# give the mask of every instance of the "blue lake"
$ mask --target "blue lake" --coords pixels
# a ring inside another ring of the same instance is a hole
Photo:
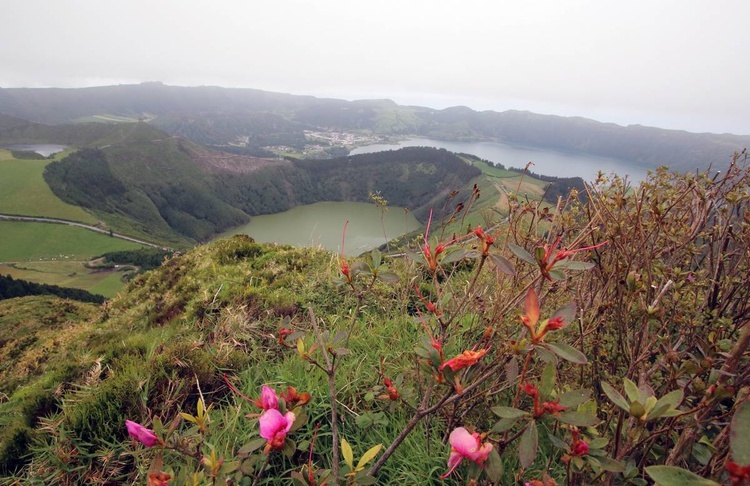
[[[587,181],[594,181],[599,171],[608,174],[615,173],[622,177],[627,175],[628,179],[636,183],[646,179],[648,167],[604,157],[599,157],[586,154],[561,152],[550,150],[508,145],[494,142],[453,142],[424,138],[411,138],[395,144],[376,144],[359,147],[351,151],[351,155],[398,149],[404,147],[421,146],[441,148],[454,152],[471,154],[486,160],[509,167],[522,168],[529,162],[534,162],[529,171],[539,174],[560,177],[581,177]]]

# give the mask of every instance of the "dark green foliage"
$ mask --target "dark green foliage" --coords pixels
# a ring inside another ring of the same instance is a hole
[[[11,154],[15,159],[32,160],[42,160],[48,158],[38,153],[33,151],[19,150],[11,150]]]
[[[107,253],[95,258],[104,258],[109,264],[126,265],[134,265],[139,267],[143,271],[147,271],[159,267],[166,258],[171,258],[175,252],[168,250],[164,250],[157,248],[143,248],[136,250],[129,250]]]
[[[53,295],[64,298],[85,302],[100,304],[105,301],[105,297],[97,294],[93,294],[81,289],[70,288],[53,285],[35,283],[19,279],[15,279],[11,276],[0,275],[0,300],[33,295]]]
[[[392,205],[414,209],[425,205],[437,195],[444,195],[467,184],[473,178],[481,174],[480,170],[466,163],[454,154],[443,149],[420,147],[410,147],[392,151],[357,155],[325,160],[308,160],[294,161],[292,165],[280,165],[263,168],[242,179],[236,175],[217,177],[217,193],[249,214],[262,214],[279,212],[300,204],[308,204],[320,201],[350,201],[369,202],[371,193],[379,192]]]
[[[114,176],[108,164],[106,156],[102,151],[94,149],[83,149],[58,162],[52,162],[45,168],[44,175],[45,179],[57,196],[68,203],[90,208],[108,208],[116,206],[118,197],[124,195],[127,190],[124,184]]]

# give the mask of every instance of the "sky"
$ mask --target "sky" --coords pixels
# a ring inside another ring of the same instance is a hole
[[[388,98],[396,102],[438,108],[461,105],[478,110],[526,110],[538,113],[585,117],[623,125],[636,124],[700,132],[750,134],[750,1],[746,0],[459,0],[202,0],[0,0],[0,87],[80,87],[160,81],[168,85],[241,87],[345,99]]]

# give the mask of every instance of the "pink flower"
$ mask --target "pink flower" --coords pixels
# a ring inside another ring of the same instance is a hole
[[[277,449],[282,449],[287,434],[291,428],[295,419],[295,414],[292,412],[287,412],[284,416],[276,409],[271,408],[265,411],[260,417],[259,421],[260,431],[260,435],[267,440],[266,450]]]
[[[481,436],[477,433],[469,433],[464,427],[460,427],[453,430],[450,435],[449,440],[451,447],[451,453],[448,462],[449,471],[440,478],[446,479],[465,458],[483,467],[483,464],[487,459],[494,446],[488,442],[481,444]]]
[[[260,398],[253,401],[256,406],[266,411],[273,409],[278,409],[278,398],[274,389],[270,387],[263,385],[262,390]]]
[[[151,447],[162,442],[153,431],[135,422],[128,420],[125,423],[129,435],[147,447]]]

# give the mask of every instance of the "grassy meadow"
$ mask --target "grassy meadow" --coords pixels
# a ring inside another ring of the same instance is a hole
[[[0,221],[0,274],[37,283],[79,288],[108,297],[114,296],[123,286],[121,279],[122,273],[117,271],[88,269],[83,264],[93,257],[108,252],[141,248],[138,244],[100,234],[81,228],[58,224],[5,221]]]
[[[22,160],[13,158],[9,150],[0,149],[0,213],[19,215],[57,218],[93,224],[97,224],[97,219],[80,207],[68,204],[59,199],[50,189],[43,177],[44,167],[54,160],[58,160],[69,154],[69,150],[57,154],[55,159],[33,160]]]
[[[84,260],[108,252],[141,248],[141,245],[94,232],[81,228],[59,224],[6,221],[0,221],[0,262],[14,262],[34,260]]]

